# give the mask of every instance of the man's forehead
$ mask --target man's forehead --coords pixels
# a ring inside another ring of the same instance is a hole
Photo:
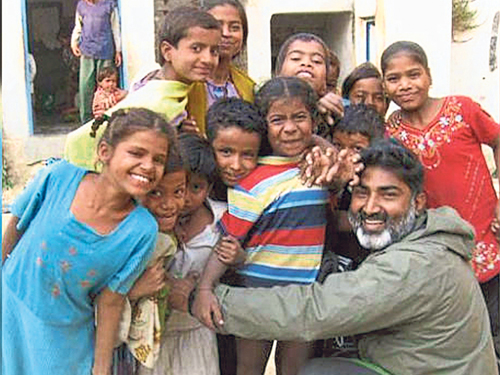
[[[368,166],[361,174],[360,182],[360,186],[365,187],[372,189],[381,189],[396,188],[405,190],[410,188],[398,173],[394,170],[387,167],[375,166]]]

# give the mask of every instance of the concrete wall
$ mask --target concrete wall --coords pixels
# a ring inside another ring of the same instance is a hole
[[[450,76],[451,64],[451,1],[421,0],[417,1],[409,0],[377,0],[377,36],[378,48],[377,61],[380,62],[380,57],[385,47],[398,40],[410,40],[418,43],[423,47],[427,54],[433,80],[431,91],[431,96],[441,96],[450,94],[451,74]]]
[[[474,30],[456,36],[456,41],[451,44],[451,73],[452,78],[450,93],[469,96],[481,104],[483,108],[495,118],[497,122],[500,121],[500,42],[498,38],[498,24],[500,16],[500,5],[499,1],[477,0],[470,4],[477,9],[478,15],[476,21],[479,27]],[[496,22],[496,31],[494,26]]]

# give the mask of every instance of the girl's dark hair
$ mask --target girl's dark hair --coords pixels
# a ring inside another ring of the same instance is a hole
[[[359,104],[355,105],[351,105],[346,107],[344,111],[344,115],[336,124],[332,132],[344,132],[350,134],[359,133],[367,137],[370,143],[373,141],[384,137],[385,129],[384,120],[376,110],[364,104]]]
[[[98,126],[107,121],[107,125],[98,143],[104,142],[114,148],[125,139],[137,132],[149,130],[160,132],[166,136],[168,141],[168,158],[172,153],[177,152],[177,134],[175,129],[160,115],[150,110],[143,108],[129,108],[125,109],[120,109],[114,112],[111,117],[103,116],[104,121],[93,121],[92,130],[96,133]]]
[[[342,97],[348,99],[351,91],[356,82],[363,79],[374,78],[378,79],[382,82],[382,76],[380,72],[375,65],[370,62],[366,62],[357,66],[345,79],[342,85]]]
[[[169,148],[168,158],[166,163],[165,170],[165,174],[174,173],[180,171],[190,172],[186,162],[181,153],[178,144],[175,147]]]
[[[205,0],[202,8],[206,11],[208,11],[218,6],[228,5],[232,6],[238,11],[242,26],[243,32],[243,42],[242,47],[246,46],[248,35],[248,22],[246,12],[244,7],[239,1],[235,0]]]
[[[97,74],[97,82],[99,83],[103,81],[104,79],[109,77],[114,76],[118,77],[118,70],[113,66],[107,66],[100,69]]]
[[[287,54],[291,44],[298,40],[306,42],[312,41],[316,42],[322,46],[324,50],[324,55],[326,67],[326,76],[329,77],[329,72],[331,68],[330,59],[330,51],[328,47],[324,41],[318,36],[310,33],[298,33],[292,35],[286,39],[281,46],[278,55],[276,62],[275,76],[279,76],[281,72]]]
[[[310,114],[314,126],[320,121],[320,115],[317,108],[317,102],[318,98],[316,93],[309,83],[297,77],[275,77],[268,81],[260,88],[255,97],[255,104],[258,109],[260,114],[265,119],[272,104],[276,101],[291,98],[297,98],[301,100]],[[261,142],[261,154],[271,154],[271,149],[266,136]]]
[[[396,140],[391,138],[390,140],[383,139],[375,142],[367,148],[361,151],[361,161],[364,166],[364,171],[371,167],[379,167],[390,172],[395,174],[405,182],[409,187],[413,195],[423,192],[424,174],[424,169],[417,156],[412,152],[406,148]]]
[[[209,141],[195,134],[183,133],[179,135],[179,148],[182,156],[188,168],[188,172],[194,174],[198,175],[206,179],[211,184],[215,182],[217,178],[217,167],[214,154]]]
[[[381,65],[382,73],[385,75],[386,70],[390,60],[396,55],[400,53],[404,53],[410,56],[417,62],[423,66],[425,70],[429,71],[428,60],[425,52],[422,47],[418,44],[414,42],[408,41],[398,41],[388,46],[384,51],[381,57]]]
[[[165,61],[161,51],[161,44],[165,41],[172,45],[175,48],[177,48],[179,41],[187,36],[189,29],[195,27],[199,27],[208,30],[220,30],[220,26],[217,20],[211,15],[204,11],[194,7],[190,7],[182,6],[174,9],[167,14],[164,19],[161,27],[159,30],[157,39],[158,43],[157,49],[158,51],[158,63],[163,66]]]
[[[233,127],[239,128],[246,132],[258,134],[261,140],[267,138],[267,126],[265,120],[261,115],[255,105],[239,98],[222,99],[216,102],[207,110],[206,121],[207,126],[206,131],[207,139],[211,145],[217,136],[218,130]]]

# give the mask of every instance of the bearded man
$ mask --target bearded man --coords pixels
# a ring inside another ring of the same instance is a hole
[[[237,288],[220,285],[215,290],[224,316],[213,316],[214,324],[224,332],[251,339],[282,340],[312,340],[341,336],[358,335],[360,360],[325,358],[312,360],[300,373],[310,375],[331,374],[458,375],[498,375],[487,310],[480,289],[468,261],[474,244],[473,228],[452,209],[447,207],[431,210],[425,210],[425,196],[422,190],[423,180],[423,169],[417,158],[403,147],[388,141],[383,141],[361,152],[361,159],[365,167],[360,176],[360,183],[353,188],[349,219],[360,244],[372,252],[355,271],[331,274],[322,284],[297,285],[269,288]]]

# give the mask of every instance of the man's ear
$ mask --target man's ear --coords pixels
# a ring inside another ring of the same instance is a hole
[[[418,193],[415,198],[415,206],[418,213],[422,212],[426,207],[427,200],[426,195],[424,192],[420,192],[422,193]]]
[[[113,154],[113,147],[106,142],[105,141],[101,141],[98,145],[97,152],[99,162],[100,160],[105,166],[110,161]]]
[[[174,48],[170,43],[166,41],[162,41],[160,45],[160,50],[163,57],[166,62],[170,63],[171,61],[171,53]]]

